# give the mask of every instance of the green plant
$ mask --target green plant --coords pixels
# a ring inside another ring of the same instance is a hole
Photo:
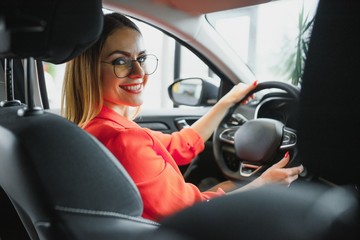
[[[307,15],[304,19],[304,7],[302,7],[302,10],[299,15],[299,20],[298,24],[299,28],[299,33],[298,33],[296,49],[295,58],[294,68],[291,74],[291,81],[293,85],[301,85],[301,79],[303,72],[306,58],[308,50],[309,40],[310,42],[310,36],[309,31],[311,31],[311,27],[313,23],[314,19],[315,18],[309,19]]]
[[[285,78],[290,80],[292,84],[297,86],[301,86],[301,80],[303,72],[309,44],[311,31],[314,20],[314,18],[309,19],[307,14],[305,18],[305,12],[303,5],[298,17],[298,33],[296,39],[287,39],[286,41],[282,52],[285,54],[281,64],[277,64],[277,67],[280,74],[284,76],[285,74]]]

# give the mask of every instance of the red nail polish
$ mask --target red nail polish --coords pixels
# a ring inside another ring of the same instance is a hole
[[[253,83],[253,86],[256,86],[258,81],[256,79]]]
[[[286,152],[284,157],[287,158],[289,156],[289,152],[288,151]]]

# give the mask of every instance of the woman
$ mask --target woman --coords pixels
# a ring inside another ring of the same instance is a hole
[[[157,221],[199,201],[204,201],[230,193],[275,182],[289,184],[296,179],[302,170],[302,166],[291,168],[283,168],[289,161],[288,154],[279,162],[271,167],[258,178],[241,189],[231,181],[224,182],[202,193],[195,185],[185,182],[177,165],[189,164],[192,159],[204,149],[204,143],[210,136],[230,107],[241,100],[244,96],[256,86],[256,82],[251,85],[238,84],[227,94],[206,114],[190,127],[170,135],[142,128],[131,120],[130,107],[140,107],[143,102],[142,92],[151,74],[157,69],[157,59],[152,55],[148,55],[145,48],[141,32],[133,22],[121,14],[113,13],[105,15],[102,35],[95,45],[67,64],[64,83],[62,104],[65,117],[74,122],[99,139],[118,159],[128,172],[139,189],[144,205],[143,217]]]

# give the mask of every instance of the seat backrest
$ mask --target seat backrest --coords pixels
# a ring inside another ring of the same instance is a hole
[[[299,151],[305,164],[311,173],[336,184],[355,184],[360,185],[360,164],[358,151],[360,144],[359,138],[360,132],[360,107],[360,96],[358,87],[360,63],[360,2],[356,0],[343,1],[331,0],[324,0],[319,3],[317,16],[315,20],[303,77],[303,81],[300,99],[300,118],[298,131]]]
[[[160,229],[179,233],[192,239],[220,239],[225,240],[242,239],[261,240],[265,239],[288,240],[337,240],[341,239],[358,240],[360,235],[360,224],[359,203],[352,190],[344,188],[332,188],[321,185],[307,183],[303,184],[294,184],[289,188],[277,185],[270,185],[230,195],[226,197],[213,199],[206,203],[199,203],[175,214],[162,221]]]
[[[142,201],[135,185],[115,157],[94,138],[74,124],[59,116],[47,112],[36,116],[18,117],[17,112],[22,107],[9,107],[4,111],[0,111],[0,176],[0,183],[14,205],[32,239],[113,239],[137,234],[144,230],[156,228],[158,224],[141,218],[142,210]]]
[[[158,224],[141,217],[143,207],[139,192],[129,176],[117,160],[99,141],[77,126],[64,118],[44,111],[34,111],[27,105],[0,107],[0,185],[16,210],[31,239],[117,239],[122,238],[129,239],[142,232],[157,229]],[[42,60],[53,63],[63,63],[79,54],[97,40],[102,30],[103,17],[101,0],[83,0],[79,1],[61,0],[37,0],[31,1],[20,0],[16,1],[0,1],[0,25],[4,23],[5,28],[0,28],[0,58],[24,59],[31,63],[31,59]],[[36,84],[35,79],[27,83]],[[33,66],[29,63],[26,68]],[[29,73],[27,78],[32,78]]]

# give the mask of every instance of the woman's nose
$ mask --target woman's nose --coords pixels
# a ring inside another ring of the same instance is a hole
[[[143,77],[145,75],[145,71],[144,70],[138,61],[134,61],[132,62],[132,66],[131,73],[130,71],[129,77]]]

